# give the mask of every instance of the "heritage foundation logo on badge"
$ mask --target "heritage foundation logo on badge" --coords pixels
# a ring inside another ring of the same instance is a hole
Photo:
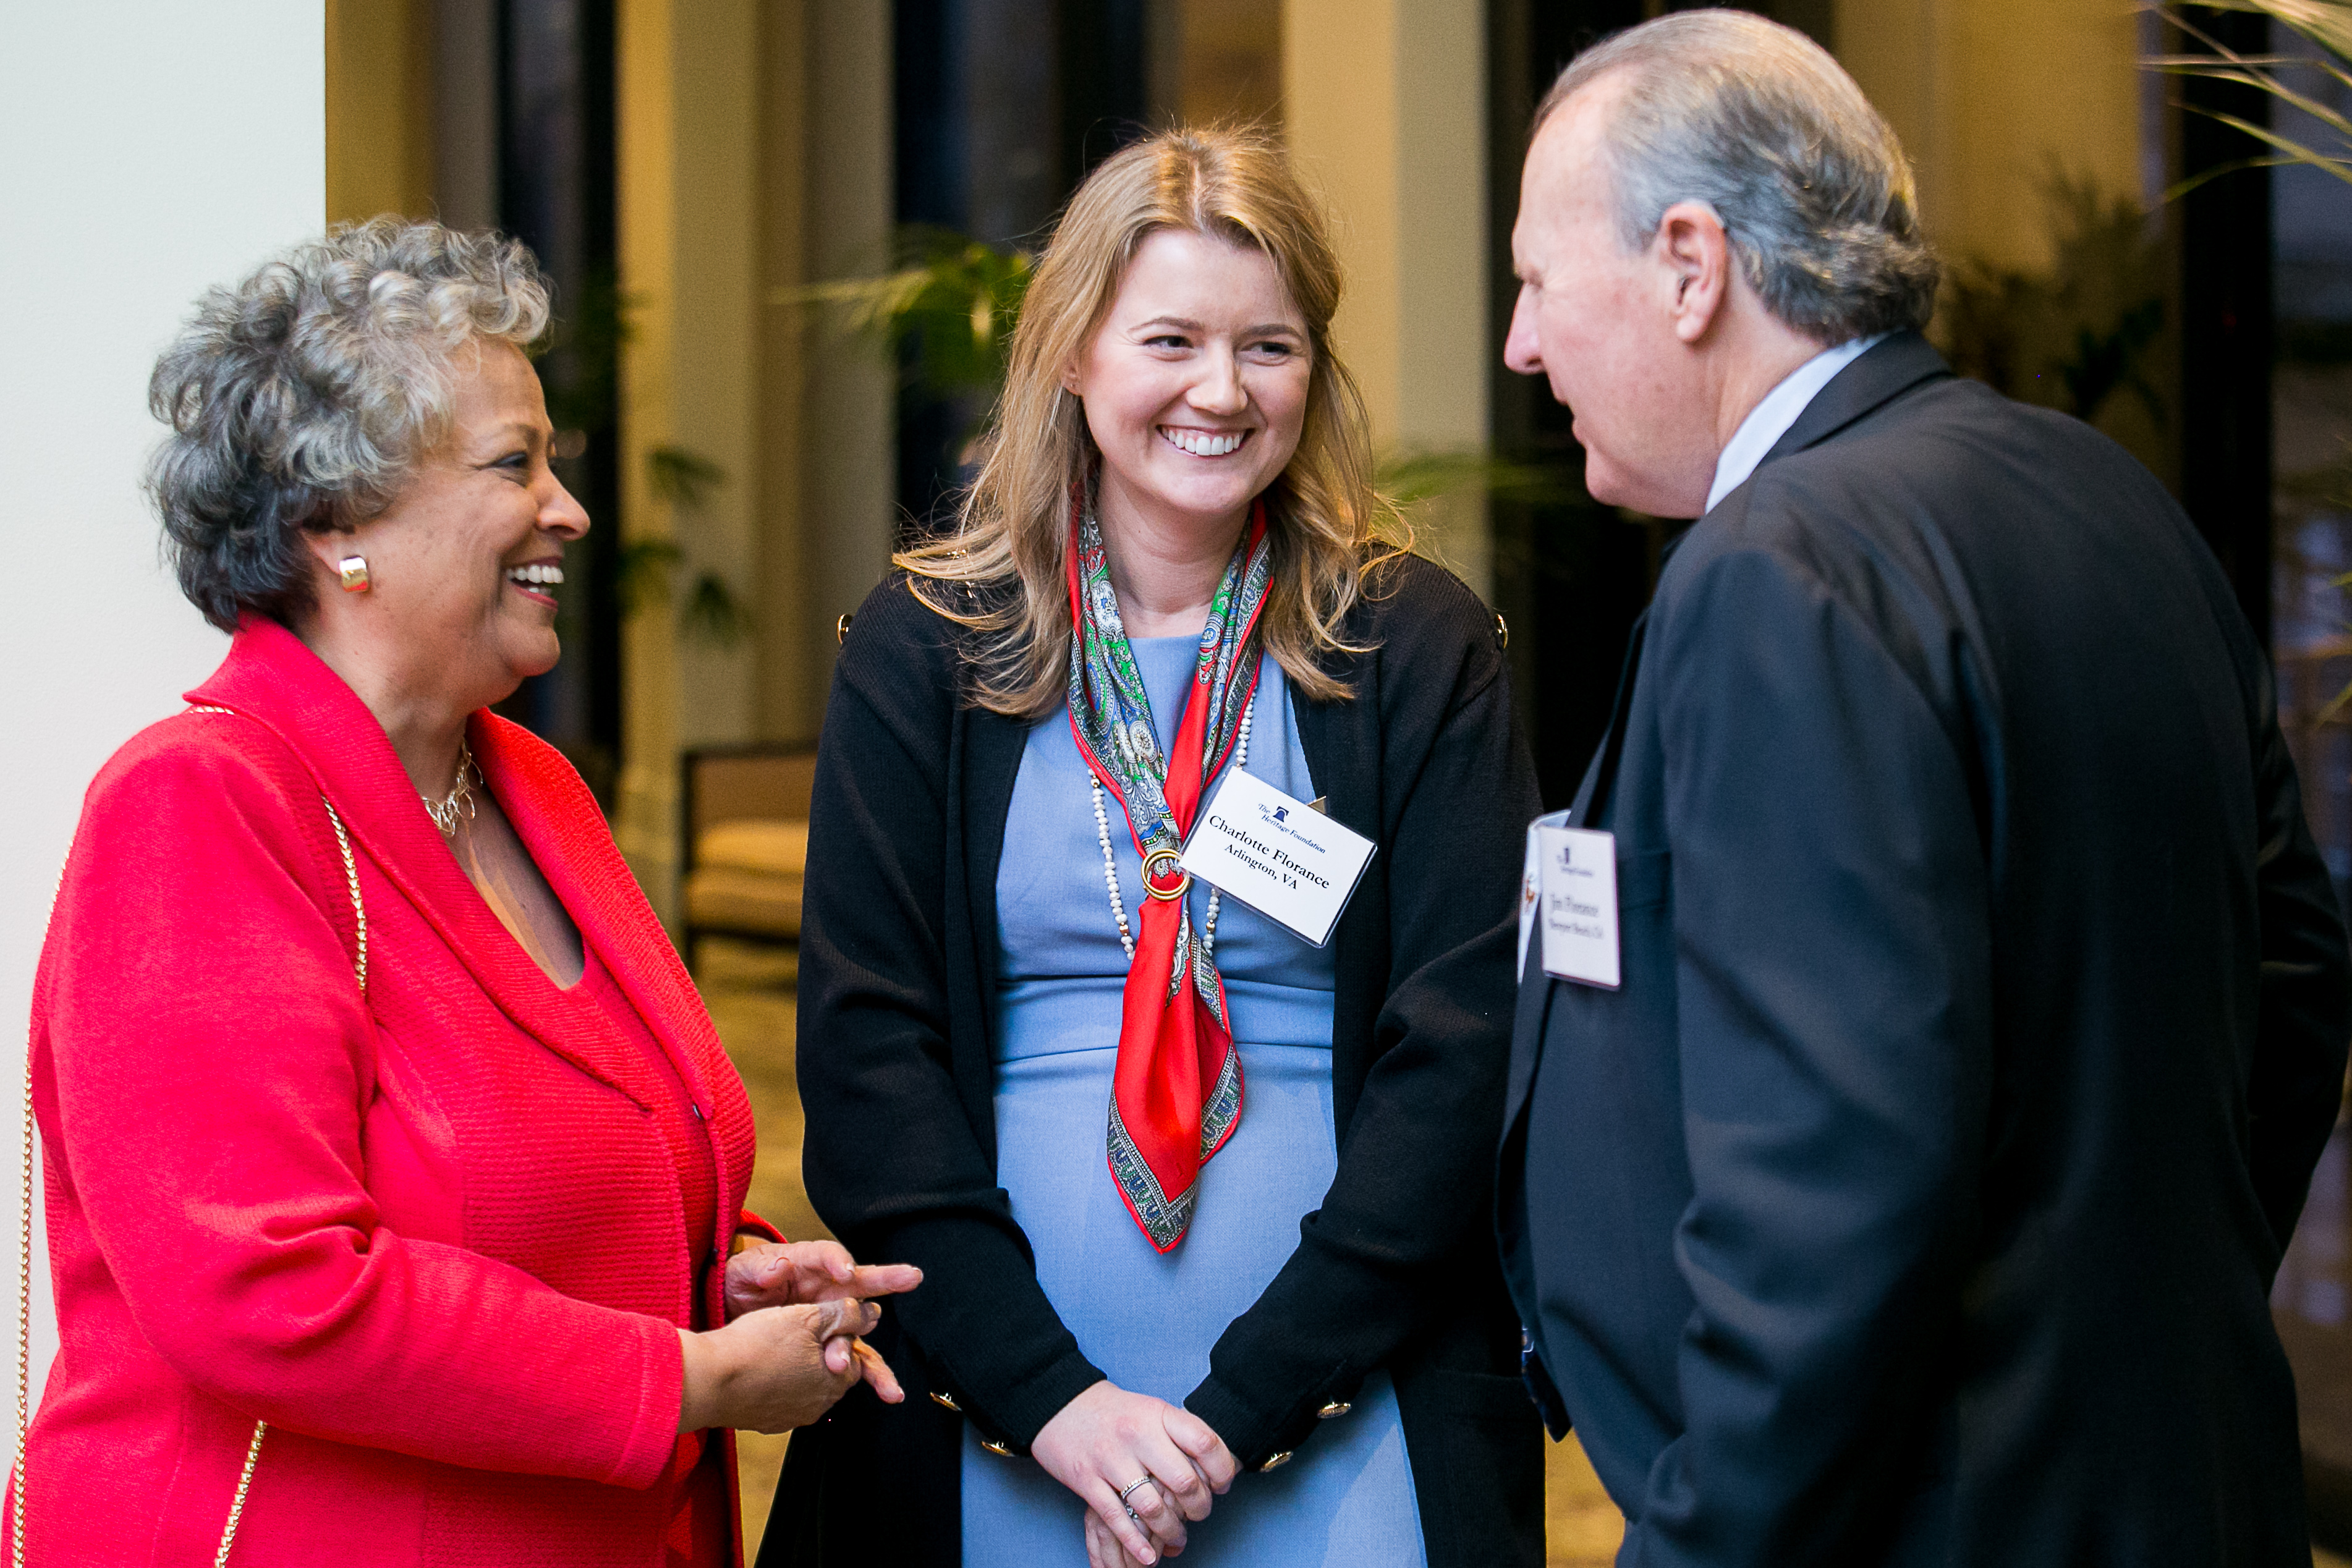
[[[1377,845],[1244,770],[1232,769],[1193,831],[1180,863],[1183,870],[1289,928],[1315,946],[1324,946]]]

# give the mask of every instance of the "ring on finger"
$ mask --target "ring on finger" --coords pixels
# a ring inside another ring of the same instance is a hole
[[[1122,1507],[1126,1507],[1129,1497],[1136,1490],[1147,1485],[1157,1485],[1156,1478],[1148,1472],[1120,1490],[1118,1497]],[[1130,1508],[1128,1511],[1132,1517],[1135,1511]]]

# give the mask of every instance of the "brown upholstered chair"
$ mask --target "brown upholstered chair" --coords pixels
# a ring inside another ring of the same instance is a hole
[[[807,745],[758,744],[697,748],[683,755],[682,824],[685,836],[681,895],[683,946],[691,966],[698,937],[712,934],[797,944],[815,751]]]

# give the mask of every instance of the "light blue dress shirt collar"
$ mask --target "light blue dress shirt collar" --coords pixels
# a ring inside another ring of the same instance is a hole
[[[1888,335],[1882,333],[1854,340],[1822,351],[1792,371],[1750,411],[1719,456],[1706,507],[1709,512],[1734,489],[1744,483],[1818,394],[1841,371]]]

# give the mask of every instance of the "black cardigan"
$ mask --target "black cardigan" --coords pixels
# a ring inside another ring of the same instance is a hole
[[[1381,567],[1344,633],[1370,652],[1327,660],[1354,699],[1297,705],[1301,747],[1331,815],[1381,846],[1336,931],[1333,1092],[1339,1169],[1292,1258],[1213,1347],[1210,1375],[1184,1400],[1251,1469],[1308,1441],[1326,1406],[1349,1401],[1369,1371],[1393,1375],[1432,1568],[1543,1562],[1539,1427],[1517,1376],[1519,1333],[1492,1247],[1491,1183],[1514,998],[1515,915],[1526,823],[1539,810],[1531,765],[1514,720],[1496,620],[1459,581],[1428,562],[1408,557]],[[893,578],[870,595],[844,642],[824,727],[814,789],[801,954],[798,1077],[806,1115],[803,1171],[814,1208],[859,1257],[919,1264],[926,1282],[892,1304],[877,1341],[910,1392],[895,1408],[856,1389],[822,1423],[795,1434],[759,1564],[958,1563],[960,1420],[1017,1452],[1074,1396],[1099,1379],[1038,1285],[1032,1252],[996,1180],[989,1005],[998,962],[995,891],[1007,814],[1029,727],[963,702],[964,634]]]

